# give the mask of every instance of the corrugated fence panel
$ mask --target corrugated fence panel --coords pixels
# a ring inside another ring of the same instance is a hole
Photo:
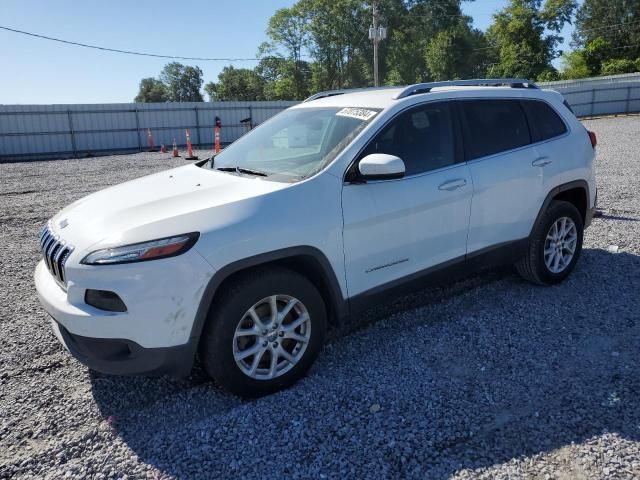
[[[540,87],[553,89],[562,93],[567,101],[572,107],[577,116],[594,116],[601,115],[640,112],[640,73],[629,74],[564,81],[540,83]]]
[[[249,130],[251,125],[255,126],[297,102],[198,102],[143,104],[20,105],[0,105],[0,161],[54,158],[77,157],[121,151],[134,151],[148,148],[147,128],[151,131],[156,148],[163,144],[169,148],[174,138],[180,147],[186,144],[185,129],[190,129],[192,144],[210,147],[214,141],[214,128],[216,115],[222,120],[221,141],[225,145],[234,141]]]

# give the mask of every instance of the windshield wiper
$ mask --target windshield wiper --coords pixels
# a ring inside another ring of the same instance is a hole
[[[237,167],[217,167],[216,170],[228,172],[232,172],[249,174],[251,175],[267,177],[268,175],[267,173],[260,171],[242,167],[235,166]]]

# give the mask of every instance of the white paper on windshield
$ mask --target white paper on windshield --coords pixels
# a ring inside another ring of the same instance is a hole
[[[355,118],[361,120],[366,121],[374,117],[378,112],[372,110],[361,108],[347,107],[339,111],[336,115],[341,116]]]

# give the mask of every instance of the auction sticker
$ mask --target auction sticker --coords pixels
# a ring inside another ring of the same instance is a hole
[[[372,110],[361,108],[347,107],[339,111],[336,115],[341,116],[355,118],[361,120],[366,121],[374,117],[378,112]]]

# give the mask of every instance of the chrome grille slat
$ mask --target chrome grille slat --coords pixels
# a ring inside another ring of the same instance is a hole
[[[64,266],[65,263],[72,250],[73,249],[67,248],[64,253],[60,260],[60,267],[61,281],[66,284],[66,274]]]
[[[43,227],[40,232],[39,237],[39,241],[41,246],[42,246],[44,237],[45,237],[48,232],[46,228],[44,227]]]
[[[39,241],[44,260],[48,270],[59,284],[66,288],[66,278],[64,266],[67,259],[73,250],[72,246],[68,245],[52,232],[48,223],[43,228],[39,235]]]
[[[53,236],[45,251],[45,255],[47,264],[49,269],[53,274],[52,253],[57,244],[57,239]]]
[[[41,248],[44,250],[46,247],[51,238],[51,235],[49,231],[47,231],[44,235],[41,241]]]
[[[52,274],[56,277],[58,277],[57,266],[57,265],[55,260],[58,250],[59,252],[62,246],[60,243],[56,242],[52,248],[48,256],[50,260]]]
[[[66,249],[66,247],[62,242],[59,247],[53,256],[54,275],[58,277],[63,281],[62,268],[60,263],[60,259],[63,253]]]

